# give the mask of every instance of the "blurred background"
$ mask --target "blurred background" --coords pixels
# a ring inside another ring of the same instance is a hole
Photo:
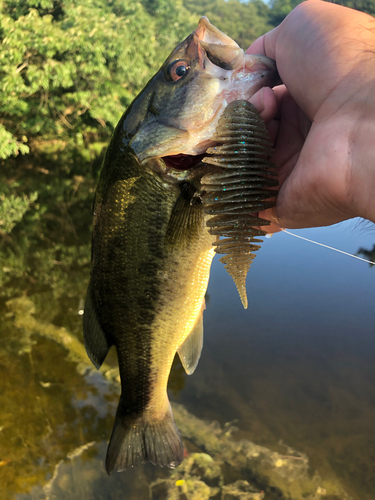
[[[0,500],[59,498],[149,499],[149,485],[159,478],[170,478],[170,472],[146,466],[107,478],[103,463],[118,396],[116,377],[109,372],[117,365],[114,352],[109,355],[106,377],[90,369],[82,347],[82,314],[90,266],[91,206],[105,148],[122,113],[176,45],[193,30],[202,14],[246,49],[253,40],[276,25],[300,2],[286,0],[242,2],[235,0],[63,0],[5,0],[0,3],[0,489]],[[204,422],[217,421],[222,428],[235,421],[234,441],[244,439],[288,456],[284,443],[309,457],[311,477],[319,473],[325,486],[308,496],[261,484],[257,496],[240,498],[290,498],[375,500],[375,400],[374,269],[369,265],[282,233],[265,241],[248,275],[249,310],[243,310],[233,283],[216,258],[213,265],[205,315],[205,345],[198,370],[188,379],[177,360],[170,378],[170,396]],[[375,226],[357,219],[328,228],[297,231],[299,235],[375,260]],[[375,0],[338,2],[374,15]],[[184,443],[190,451],[207,451],[205,447]],[[239,472],[223,480],[250,479]]]

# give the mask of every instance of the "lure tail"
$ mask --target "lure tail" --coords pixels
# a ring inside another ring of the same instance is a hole
[[[259,218],[256,213],[276,205],[273,201],[267,201],[277,193],[270,188],[278,185],[274,164],[269,159],[272,153],[272,145],[264,122],[260,117],[254,106],[244,100],[238,100],[229,104],[220,119],[215,133],[212,138],[218,145],[207,150],[208,155],[202,161],[218,167],[215,172],[203,176],[201,183],[204,191],[203,202],[205,213],[212,216],[207,223],[210,233],[224,238],[215,243],[215,253],[224,254],[220,259],[236,284],[244,309],[248,305],[246,291],[246,275],[255,256],[253,252],[261,248],[257,243],[264,241],[256,238],[267,234],[256,227],[268,225],[269,221]]]
[[[161,418],[153,419],[148,418],[146,413],[141,415],[129,415],[120,398],[115,421],[107,453],[106,462],[106,468],[108,475],[113,471],[122,471],[129,467],[143,463],[150,462],[157,465],[174,468],[180,464],[183,458],[183,446],[179,432],[175,423],[171,407],[169,401],[166,413]]]

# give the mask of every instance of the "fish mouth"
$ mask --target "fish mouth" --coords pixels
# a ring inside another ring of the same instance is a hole
[[[165,68],[169,68],[170,62],[186,61],[191,72],[187,74],[186,80],[175,80],[173,84],[168,81],[168,91],[161,92],[158,102],[157,88],[151,93],[151,87],[143,105],[148,111],[138,123],[128,143],[140,163],[145,165],[151,158],[155,160],[152,168],[159,173],[180,179],[200,166],[208,148],[215,145],[214,135],[220,117],[229,103],[238,100],[248,100],[261,88],[267,86],[273,87],[279,80],[275,62],[263,55],[247,55],[235,41],[211,24],[206,17],[202,17],[196,30],[183,42],[175,50],[167,60]],[[160,78],[166,78],[164,69]],[[170,105],[168,99],[172,99],[174,106]],[[175,91],[167,98],[175,85]]]
[[[197,155],[189,155],[181,153],[181,154],[165,156],[166,157],[161,157],[167,169],[171,169],[181,171],[191,171],[200,164],[202,160],[206,155],[205,151],[203,154]]]
[[[212,63],[219,68],[231,72],[230,80],[235,81],[239,79],[249,81],[248,76],[257,77],[267,75],[274,85],[280,83],[275,61],[263,55],[251,55],[244,52],[234,40],[210,23],[207,17],[203,16],[200,20],[197,28],[193,34],[194,41],[199,45],[198,55],[201,66],[204,66],[204,55]]]
[[[210,22],[206,16],[202,16],[199,21],[198,26],[194,33],[201,41],[208,43],[212,43],[221,45],[226,46],[231,46],[240,49],[239,45],[230,37],[210,23]]]

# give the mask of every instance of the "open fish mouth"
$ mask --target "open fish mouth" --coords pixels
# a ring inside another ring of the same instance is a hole
[[[167,156],[161,158],[165,164],[168,169],[172,169],[180,171],[189,171],[193,169],[199,165],[204,157],[206,156],[206,151],[202,154],[193,156],[193,155],[180,154]]]

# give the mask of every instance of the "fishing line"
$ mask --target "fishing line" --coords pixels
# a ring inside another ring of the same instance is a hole
[[[306,241],[315,244],[332,250],[343,254],[351,257],[365,262],[371,264],[375,265],[375,262],[362,258],[352,254],[335,248],[324,244],[320,243],[290,232],[286,230],[282,231],[287,234]]]

